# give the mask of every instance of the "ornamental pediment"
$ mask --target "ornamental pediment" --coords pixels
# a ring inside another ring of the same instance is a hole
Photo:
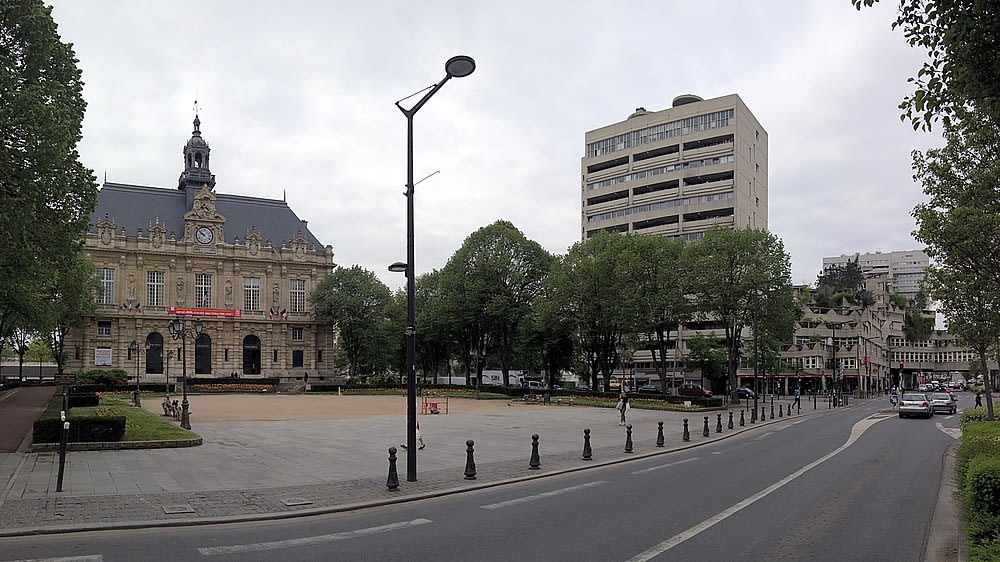
[[[185,222],[210,223],[225,223],[227,219],[216,207],[217,199],[217,194],[206,184],[195,194],[192,204],[192,209],[185,213],[184,218]]]

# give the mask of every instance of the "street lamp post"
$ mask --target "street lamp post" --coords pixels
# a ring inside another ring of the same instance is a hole
[[[399,104],[413,96],[411,95],[394,103],[407,119],[407,181],[405,194],[407,198],[407,260],[405,264],[395,263],[388,267],[390,271],[405,272],[407,280],[407,324],[405,329],[406,341],[407,419],[407,482],[417,481],[416,454],[417,447],[416,436],[416,386],[415,363],[415,295],[414,254],[414,190],[413,167],[413,119],[418,110],[451,78],[460,78],[470,75],[476,68],[475,62],[471,57],[461,55],[450,58],[445,65],[446,75],[440,82],[421,91],[430,90],[408,110]]]
[[[195,330],[192,334],[185,325],[185,319],[178,317],[169,323],[169,331],[173,339],[180,339],[182,343],[181,357],[182,361],[182,389],[183,395],[180,426],[185,429],[191,430],[190,420],[189,405],[187,394],[186,367],[186,342],[189,337],[194,340],[203,332],[204,325],[201,319],[195,320],[194,325]]]
[[[165,367],[166,388],[168,393],[170,392],[170,384],[169,365],[170,361],[173,357],[174,351],[172,350],[167,350],[165,353],[166,364]]]
[[[141,407],[140,373],[140,349],[143,349],[148,352],[151,343],[147,340],[142,348],[140,346],[137,340],[132,340],[129,346],[129,350],[135,355],[136,363],[135,375],[136,377],[136,389],[134,393],[134,407]]]

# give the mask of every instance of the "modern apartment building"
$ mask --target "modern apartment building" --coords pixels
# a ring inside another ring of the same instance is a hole
[[[928,256],[920,250],[879,252],[828,257],[823,259],[823,270],[826,271],[832,267],[837,266],[844,267],[849,261],[856,261],[862,271],[874,273],[888,273],[889,277],[896,292],[913,299],[919,290],[919,283],[925,275],[925,270],[929,264]]]
[[[640,107],[624,121],[597,128],[585,134],[585,151],[581,163],[581,240],[601,230],[663,235],[688,239],[700,238],[706,229],[716,224],[740,228],[767,229],[768,181],[768,145],[766,132],[738,95],[733,94],[706,100],[694,94],[675,97],[671,108],[652,112]]]

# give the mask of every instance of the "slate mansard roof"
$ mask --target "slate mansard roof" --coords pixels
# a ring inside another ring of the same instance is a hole
[[[106,182],[100,190],[97,208],[91,218],[91,228],[94,232],[95,225],[106,217],[114,221],[118,231],[124,227],[128,236],[136,236],[140,228],[145,234],[153,223],[159,222],[166,230],[169,238],[171,231],[181,241],[185,232],[184,216],[190,209],[189,194],[184,190]],[[286,201],[217,193],[216,209],[227,218],[223,228],[225,242],[231,245],[236,237],[242,242],[250,232],[257,231],[264,241],[270,240],[275,247],[289,245],[292,239],[301,233],[319,254],[325,254],[328,250],[308,229],[306,224],[291,210]]]

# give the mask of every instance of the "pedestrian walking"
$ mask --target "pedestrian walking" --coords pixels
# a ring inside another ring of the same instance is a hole
[[[975,397],[975,406],[973,407],[977,408],[982,407],[982,394],[983,394],[981,390],[977,390]]]
[[[796,407],[800,407],[800,387],[796,387],[794,391],[794,402]]]
[[[895,409],[899,402],[899,396],[896,388],[894,387],[892,390],[890,397],[890,402],[892,406],[892,409]]]
[[[626,413],[629,408],[629,397],[627,391],[623,388],[620,393],[619,402],[617,403],[616,408],[620,413],[620,421],[619,426],[626,426]]]
[[[422,450],[425,446],[425,443],[423,439],[420,429],[419,417],[416,421],[415,428],[416,439],[418,444],[418,450]],[[399,446],[403,449],[407,449],[408,447],[405,443]]]

